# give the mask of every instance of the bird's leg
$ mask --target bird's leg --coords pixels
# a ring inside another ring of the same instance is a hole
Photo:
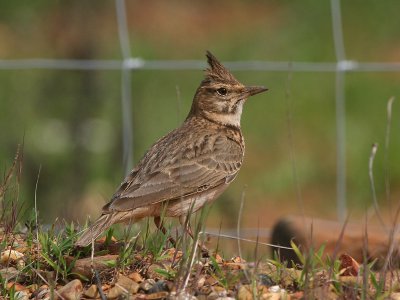
[[[179,221],[182,226],[183,226],[185,230],[189,235],[192,239],[193,241],[195,240],[193,232],[191,228],[190,222],[189,218],[186,223],[186,217],[182,215],[182,216],[179,217]],[[198,246],[202,252],[203,257],[209,257],[209,251],[204,245],[199,243]]]
[[[161,217],[157,216],[159,217],[154,217],[154,222],[157,228],[164,234],[168,233],[167,232],[166,228],[164,226],[162,220],[161,222]],[[176,247],[176,243],[175,239],[171,237],[171,235],[168,236],[168,241],[174,246],[172,247]]]

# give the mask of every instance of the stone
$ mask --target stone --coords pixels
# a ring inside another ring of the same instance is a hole
[[[12,299],[19,300],[29,300],[29,296],[27,292],[25,291],[17,291],[16,293],[15,291],[14,298]]]
[[[107,294],[107,298],[110,299],[114,299],[127,294],[127,292],[123,290],[123,289],[118,286],[115,286],[110,289],[109,290]]]
[[[100,294],[99,293],[96,285],[91,285],[89,288],[84,291],[83,295],[88,298],[94,299],[95,298],[100,298]]]
[[[242,285],[239,289],[238,294],[238,299],[241,300],[252,300],[253,298],[253,296],[251,292],[248,287]]]
[[[219,282],[213,277],[212,276],[208,276],[205,281],[205,285],[212,286],[213,286]]]
[[[215,286],[213,287],[215,292],[220,296],[224,296],[223,297],[227,295],[227,293],[226,289],[220,286]]]
[[[50,291],[48,287],[47,286],[45,287],[41,287],[36,291],[35,291],[34,295],[35,299],[43,299],[47,297],[49,295]]]
[[[269,287],[273,286],[275,284],[274,282],[269,275],[265,274],[260,274],[258,275],[259,283],[262,285]]]
[[[196,297],[190,294],[189,292],[185,291],[181,291],[181,292],[177,294],[176,292],[171,292],[170,296],[169,294],[169,299],[172,300],[197,300],[197,299],[201,300],[204,298],[200,297]],[[204,295],[200,295],[202,296],[206,297]]]
[[[271,286],[269,289],[270,292],[273,293],[278,293],[282,290],[281,289],[279,285],[273,285],[275,286]]]
[[[73,300],[80,299],[83,291],[83,286],[80,280],[79,279],[75,279],[70,282],[63,287],[58,290],[58,295],[55,293],[56,299],[59,294],[59,296],[60,296],[64,298],[66,300]]]
[[[217,293],[216,292],[212,292],[207,296],[207,300],[217,300],[219,297]]]
[[[140,284],[140,289],[146,292],[147,293],[155,283],[156,282],[152,279],[148,279],[144,281]]]
[[[122,296],[126,296],[137,293],[139,289],[139,284],[135,282],[127,277],[122,275],[120,275],[117,282],[116,281],[115,286],[110,289],[107,294],[107,297],[112,299],[115,298]]]
[[[24,256],[25,255],[20,252],[15,250],[11,250],[10,248],[10,250],[6,250],[0,253],[0,263],[2,264],[6,264],[9,262],[13,262],[23,258]]]
[[[310,291],[310,295],[305,294],[304,297],[306,299],[319,299],[330,300],[334,300],[338,299],[337,294],[331,290],[329,286],[320,286],[322,287],[317,287],[313,289]]]
[[[274,300],[287,299],[289,298],[281,298],[281,294],[279,293],[264,293],[261,298],[261,299],[270,300]]]
[[[144,279],[143,278],[140,274],[141,273],[135,272],[134,272],[130,274],[129,273],[128,278],[129,278],[136,282],[136,283],[140,283],[143,282]]]
[[[19,275],[19,271],[13,267],[9,267],[0,270],[0,275],[4,280],[8,281],[15,278]]]
[[[204,286],[206,279],[206,277],[205,276],[201,276],[198,280],[196,285],[198,289],[202,288]]]
[[[212,287],[213,291],[208,295],[207,299],[210,300],[215,300],[227,297],[227,291],[223,288],[219,286],[216,286]]]
[[[400,300],[400,293],[398,292],[394,292],[396,293],[393,293],[390,295],[390,299],[393,300]]]
[[[146,295],[145,299],[147,300],[147,299],[151,300],[149,299],[164,299],[168,298],[169,293],[165,291],[163,292],[159,292]]]
[[[166,282],[162,280],[160,280],[156,282],[155,283],[148,291],[149,294],[161,292],[168,292],[169,290],[169,288]]]
[[[132,294],[136,294],[138,292],[139,288],[139,284],[134,281],[131,279],[125,276],[121,276],[123,275],[119,276],[117,283],[114,285],[119,286],[120,286]]]
[[[110,264],[115,264],[119,256],[120,255],[103,255],[105,256],[100,256],[94,257],[93,262],[93,267],[100,273],[105,270],[109,268],[110,268]],[[71,272],[74,273],[80,274],[86,277],[90,277],[92,274],[92,260],[90,257],[86,258],[76,260]]]

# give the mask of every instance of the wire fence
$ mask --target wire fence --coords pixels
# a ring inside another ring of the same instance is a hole
[[[248,71],[297,72],[331,72],[336,74],[335,94],[336,108],[336,126],[337,134],[336,138],[337,152],[337,216],[340,221],[344,220],[347,213],[346,190],[346,130],[345,91],[346,73],[351,72],[400,72],[400,63],[370,62],[360,62],[346,59],[346,54],[343,36],[340,0],[330,0],[331,8],[332,32],[336,57],[336,62],[270,61],[245,61],[223,62],[232,70]],[[207,66],[204,61],[196,60],[146,60],[132,56],[127,20],[125,0],[115,0],[120,46],[123,60],[90,60],[68,59],[30,59],[0,60],[0,70],[37,69],[80,70],[121,70],[121,104],[123,147],[123,163],[126,174],[132,168],[133,160],[133,143],[134,139],[133,122],[131,114],[132,100],[132,90],[131,71],[136,70],[194,70],[203,69]]]

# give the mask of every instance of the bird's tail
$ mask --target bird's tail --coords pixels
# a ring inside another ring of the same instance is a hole
[[[85,231],[78,239],[75,244],[75,246],[82,247],[88,246],[93,241],[97,239],[103,232],[113,224],[118,222],[120,219],[120,215],[119,217],[117,212],[116,214],[107,214],[103,215],[98,219],[88,228]]]

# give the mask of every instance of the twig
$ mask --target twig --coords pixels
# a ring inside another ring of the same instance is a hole
[[[304,285],[304,291],[305,299],[306,299],[310,298],[311,288],[310,284],[311,280],[310,276],[309,272],[314,272],[311,265],[311,260],[313,259],[314,253],[313,233],[314,229],[314,225],[313,220],[311,220],[310,229],[310,241],[309,243],[310,247],[308,250],[308,254],[306,257],[304,267],[305,276]],[[312,278],[314,276],[312,275],[311,275]],[[311,266],[311,271],[310,269]]]
[[[219,228],[217,236],[217,241],[216,246],[215,253],[218,253],[219,251],[220,236],[222,227],[222,219],[221,219],[219,224]]]
[[[387,124],[386,128],[385,147],[384,164],[385,180],[385,184],[386,196],[387,204],[390,205],[390,184],[389,163],[389,155],[390,133],[391,129],[392,111],[392,106],[395,98],[393,96],[388,100],[387,107]]]
[[[258,258],[259,242],[259,227],[260,220],[258,216],[258,219],[257,226],[258,232],[256,236],[256,242],[254,252],[254,258],[255,264],[253,272],[253,279],[254,279],[254,275],[258,274],[258,268],[260,261]],[[253,299],[256,299],[260,297],[257,297],[257,284],[256,280],[253,280],[252,281],[252,289]]]
[[[93,237],[92,235],[91,246],[91,266],[93,270],[94,268],[94,243],[95,239],[94,241]]]
[[[194,242],[192,251],[190,255],[189,266],[184,278],[183,284],[179,292],[184,292],[188,284],[192,268],[194,263],[194,259],[195,259],[199,241],[199,234],[196,234],[194,237]],[[198,231],[197,229],[196,231]]]
[[[368,267],[367,262],[368,256],[367,258],[368,252],[368,233],[367,228],[368,220],[366,215],[365,224],[365,232],[363,244],[363,272],[362,276],[363,278],[362,295],[362,299],[367,299],[368,279]]]
[[[35,217],[36,237],[37,249],[37,253],[40,253],[39,240],[39,231],[38,218],[37,199],[37,192],[38,184],[41,172],[41,164],[39,167],[36,183],[35,186],[34,197],[34,201]],[[38,265],[39,267],[39,263],[38,261]]]
[[[10,180],[11,180],[14,170],[18,161],[19,161],[20,151],[20,144],[18,144],[17,147],[16,153],[14,158],[12,166],[9,169],[1,186],[0,187],[0,200],[4,195],[6,190]]]
[[[182,290],[183,292],[186,288],[187,287],[190,276],[190,271],[192,268],[194,263],[194,259],[197,251],[199,239],[197,237],[196,240],[194,244],[193,251],[191,255],[190,262],[189,266],[188,271],[185,277],[183,287],[182,285]]]
[[[385,259],[385,262],[383,268],[384,272],[386,272],[389,266],[390,260],[395,248],[395,236],[397,232],[397,223],[400,213],[400,205],[399,205],[396,211],[396,212],[392,228],[391,229],[389,237],[389,249]]]
[[[243,188],[242,194],[241,196],[241,200],[238,217],[237,226],[237,237],[238,237],[237,241],[238,247],[238,251],[240,259],[242,259],[242,255],[241,246],[240,241],[241,243],[240,234],[240,228],[242,216],[243,209],[245,197],[246,187],[247,187],[246,184]],[[250,282],[249,274],[248,273],[246,269],[244,269],[244,273],[247,281]]]
[[[372,146],[371,153],[369,160],[369,176],[373,201],[375,212],[382,227],[387,231],[386,225],[385,225],[381,215],[380,212],[377,200],[375,186],[373,174],[373,164],[376,154],[378,146],[379,145],[375,142]]]
[[[103,300],[107,300],[107,298],[104,293],[102,289],[101,281],[100,278],[99,274],[97,270],[93,268],[93,271],[95,275],[96,280],[96,284],[98,291],[100,295],[100,298]]]
[[[345,222],[344,222],[338,239],[336,243],[335,242],[335,247],[332,256],[332,265],[330,269],[329,270],[328,278],[331,280],[332,275],[335,261],[340,248],[340,246],[343,240],[345,230],[347,226],[349,219],[349,215],[348,215],[345,220]]]
[[[238,239],[242,241],[254,243],[257,243],[261,245],[277,248],[282,249],[294,250],[293,249],[292,247],[287,247],[273,244],[261,242],[259,240],[258,242],[253,240],[237,237],[225,234],[214,233],[203,231],[198,233],[204,235],[215,236],[225,238],[234,239]]]

